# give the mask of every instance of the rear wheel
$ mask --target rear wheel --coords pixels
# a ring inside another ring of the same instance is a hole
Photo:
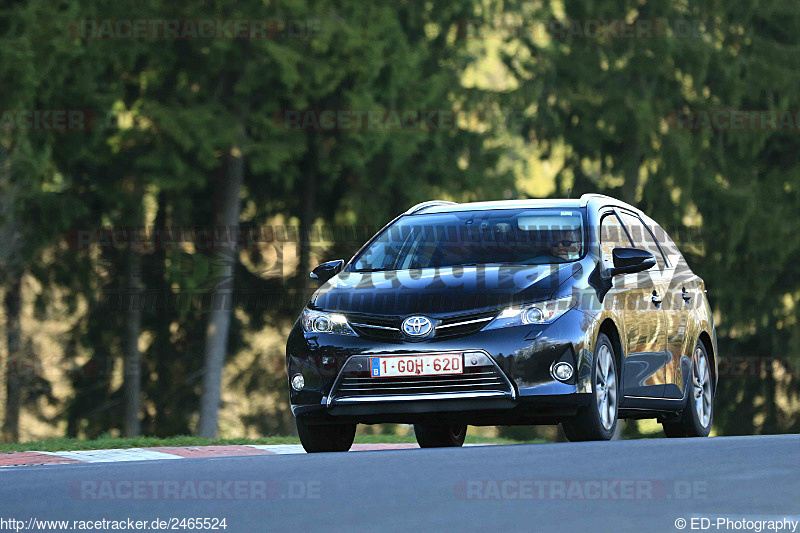
[[[608,337],[600,332],[596,342],[592,372],[592,401],[590,405],[583,407],[575,417],[563,421],[562,425],[566,437],[573,442],[579,441],[610,440],[616,430],[618,410],[618,373],[613,345]]]
[[[467,429],[467,425],[451,424],[439,424],[423,423],[421,424],[414,424],[414,430],[417,441],[421,448],[446,447],[459,447],[463,445],[465,438]]]
[[[698,341],[692,360],[692,378],[687,402],[679,421],[665,421],[661,423],[666,437],[705,437],[709,435],[713,416],[713,393],[711,369],[706,349],[702,341]]]
[[[302,418],[297,418],[296,423],[300,440],[302,445],[306,452],[310,453],[325,452],[339,452],[348,451],[352,445],[354,440],[356,429],[356,424],[316,425],[306,423]]]

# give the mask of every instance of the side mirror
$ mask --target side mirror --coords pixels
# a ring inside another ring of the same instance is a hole
[[[320,283],[324,283],[337,274],[344,268],[344,261],[340,259],[323,263],[314,268],[309,275],[311,279],[319,282]]]
[[[645,250],[633,248],[614,248],[612,253],[614,266],[610,271],[611,276],[622,274],[635,273],[647,270],[656,265],[656,260],[652,253]]]

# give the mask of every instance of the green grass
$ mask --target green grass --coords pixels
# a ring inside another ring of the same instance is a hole
[[[299,444],[298,438],[293,436],[275,436],[252,439],[243,438],[235,439],[209,439],[193,436],[180,436],[165,438],[152,437],[120,438],[108,436],[102,436],[96,439],[86,440],[67,438],[61,438],[19,443],[0,443],[0,453],[27,451],[47,451],[51,452],[102,449],[111,449],[149,447],[182,446],[240,445],[251,444]],[[360,435],[356,437],[356,443],[416,443],[414,435]],[[520,441],[498,438],[467,435],[466,443],[520,444]]]

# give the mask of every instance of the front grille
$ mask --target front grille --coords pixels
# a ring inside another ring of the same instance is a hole
[[[348,314],[347,318],[351,326],[359,336],[377,340],[398,341],[404,339],[400,329],[403,317],[398,316],[357,314]],[[443,338],[470,335],[480,330],[496,316],[497,311],[474,313],[448,317],[437,321],[434,338]]]
[[[440,338],[469,335],[478,331],[488,324],[497,314],[497,311],[476,313],[445,318],[437,328],[435,337]]]
[[[376,315],[349,314],[347,317],[351,326],[359,336],[379,340],[400,340],[402,337],[400,330],[401,317]]]
[[[452,376],[400,377],[373,378],[369,377],[363,378],[351,377],[342,379],[335,391],[337,397],[360,396],[387,396],[421,394],[454,393],[497,392],[509,392],[509,387],[507,381],[492,371],[486,371]]]
[[[474,395],[482,397],[498,397],[515,398],[515,392],[511,383],[493,360],[485,353],[473,351],[467,353],[464,359],[464,374],[376,377],[369,377],[370,355],[354,356],[345,363],[328,397],[328,404],[367,401],[401,400],[406,399],[415,400],[429,396],[436,399]],[[386,357],[398,354],[385,354]]]

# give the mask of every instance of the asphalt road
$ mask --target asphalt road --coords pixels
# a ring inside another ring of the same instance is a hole
[[[378,451],[337,454],[265,456],[10,468],[0,470],[0,517],[21,519],[88,520],[146,520],[192,517],[225,519],[226,531],[585,531],[591,533],[609,531],[677,531],[675,520],[725,517],[732,519],[800,519],[800,435],[692,439],[672,439],[477,447],[450,449]]]

